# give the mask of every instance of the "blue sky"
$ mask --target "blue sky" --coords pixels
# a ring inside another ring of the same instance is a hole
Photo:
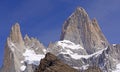
[[[62,25],[69,15],[74,11],[77,6],[81,6],[81,7],[85,8],[91,19],[95,17],[97,19],[100,26],[107,39],[108,39],[110,43],[120,43],[120,21],[120,0],[0,0],[0,65],[2,64],[3,58],[4,48],[6,40],[7,36],[8,37],[10,32],[11,26],[17,22],[19,22],[21,27],[21,31],[23,35],[27,34],[30,36],[36,37],[37,38],[43,43],[46,45],[51,41],[55,42],[53,41],[59,40]]]

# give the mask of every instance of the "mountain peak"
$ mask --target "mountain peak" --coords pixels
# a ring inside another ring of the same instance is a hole
[[[75,17],[87,17],[85,18],[89,19],[88,15],[84,8],[80,7],[77,7],[73,13],[67,18],[69,19]]]
[[[88,15],[84,8],[81,7],[77,7],[74,13],[75,15],[80,16],[88,16]]]
[[[10,40],[15,43],[23,44],[23,40],[22,35],[20,30],[20,26],[19,23],[15,23],[15,25],[13,25],[10,33]]]
[[[77,7],[76,10],[77,11],[81,12],[82,11],[86,13],[85,9],[81,7]]]
[[[100,50],[96,48],[105,48],[106,44],[107,44],[107,40],[106,39],[101,31],[101,30],[98,24],[96,19],[95,18],[92,20],[91,21],[86,11],[81,7],[77,7],[75,11],[76,12],[73,12],[71,16],[67,19],[63,25],[62,31],[61,35],[60,40],[69,40],[75,43],[75,44],[79,44],[89,51],[88,53],[92,53],[93,49],[91,52],[90,48],[96,49],[94,51]]]
[[[26,34],[24,38],[25,43],[26,41],[30,41],[30,39],[28,35]]]

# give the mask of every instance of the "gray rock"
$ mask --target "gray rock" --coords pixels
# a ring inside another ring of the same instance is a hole
[[[40,43],[38,39],[31,37],[30,39],[27,34],[24,38],[24,40],[26,48],[32,49],[36,52],[34,53],[41,54],[45,54],[46,53],[46,49],[44,45],[41,43]]]
[[[16,23],[12,28],[10,34],[10,35],[7,39],[6,46],[5,44],[4,60],[3,65],[0,72],[34,72],[34,70],[36,66],[31,64],[26,64],[28,63],[24,62],[24,58],[23,53],[24,53],[26,49],[30,49],[35,51],[36,54],[45,54],[45,50],[46,50],[42,43],[40,43],[37,39],[33,38],[30,38],[26,35],[24,39],[24,41],[20,30],[20,27],[18,23]],[[26,66],[26,67],[24,71],[21,71],[20,67],[24,65]]]
[[[65,48],[62,50],[61,51],[62,47],[58,46],[57,43],[52,43],[50,44],[48,49],[47,50],[52,53],[56,55],[64,62],[69,65],[73,67],[77,67],[78,69],[82,69],[82,67],[84,67],[88,65],[91,66],[97,66],[101,68],[103,72],[111,72],[111,70],[115,69],[116,64],[119,63],[120,59],[119,53],[120,49],[120,45],[112,46],[111,45],[107,40],[101,30],[98,24],[96,19],[90,20],[89,16],[88,15],[83,8],[79,8],[79,6],[72,15],[69,17],[68,18],[63,25],[63,27],[61,35],[60,40],[69,40],[77,44],[81,45],[84,49],[82,50],[74,50],[68,49],[73,52],[73,54],[76,53],[79,55],[93,55],[92,57],[86,58],[74,59],[69,55],[71,54],[61,54],[61,52],[65,52],[67,49],[68,48]],[[103,50],[98,56],[94,55],[93,54],[100,51]],[[108,49],[105,49],[106,48]]]
[[[120,44],[116,44],[112,45],[108,42],[101,30],[98,24],[96,19],[90,20],[89,16],[88,15],[84,9],[80,7],[78,7],[73,14],[69,17],[68,18],[63,25],[62,33],[61,34],[60,41],[56,41],[55,43],[50,43],[47,49],[47,51],[45,47],[38,39],[31,37],[30,38],[27,34],[23,39],[22,35],[20,31],[20,27],[18,23],[17,23],[13,26],[11,30],[10,35],[7,39],[6,46],[5,44],[4,61],[2,67],[0,70],[0,72],[22,72],[19,68],[23,65],[27,66],[26,67],[24,71],[25,72],[34,72],[37,66],[32,64],[26,64],[28,63],[22,60],[24,60],[24,58],[23,53],[24,53],[26,49],[34,50],[36,54],[45,54],[48,52],[50,52],[55,55],[65,63],[76,69],[84,71],[85,69],[90,67],[95,66],[99,67],[103,72],[110,72],[115,69],[117,64],[120,63]],[[66,44],[66,46],[60,45],[57,43],[63,40],[68,40],[68,43],[60,42]],[[74,47],[74,45],[79,46],[81,46],[81,48],[78,48]],[[22,64],[21,61],[23,61]],[[79,56],[78,58],[76,57]],[[69,42],[70,41],[72,42]]]
[[[90,54],[103,48],[107,47],[109,43],[108,42],[106,38],[104,36],[100,29],[100,27],[99,27],[96,19],[94,19],[91,21],[88,15],[84,9],[80,7],[78,7],[72,15],[67,19],[63,25],[62,31],[61,35],[60,40],[69,40],[77,44],[79,44],[83,46],[87,51],[89,54]]]

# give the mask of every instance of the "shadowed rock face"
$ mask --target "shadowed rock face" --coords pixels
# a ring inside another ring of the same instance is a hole
[[[87,51],[89,53],[93,53],[93,52],[101,49],[106,47],[108,44],[108,42],[101,31],[99,26],[98,25],[97,21],[98,20],[94,19],[91,21],[88,15],[84,9],[80,7],[78,7],[75,11],[65,22],[63,26],[62,32],[61,35],[60,40],[69,40],[77,44],[79,44],[83,46]]]
[[[38,68],[35,72],[78,72],[78,71],[74,69],[66,64],[65,64],[61,61],[54,55],[50,53],[47,53],[44,59],[42,59]]]

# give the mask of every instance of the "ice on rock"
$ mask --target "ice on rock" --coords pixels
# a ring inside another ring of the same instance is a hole
[[[9,46],[12,51],[14,52],[15,49],[13,49],[17,47],[13,44],[15,43],[9,42]]]
[[[25,65],[22,65],[20,68],[21,71],[25,71],[26,67]]]
[[[68,40],[64,40],[62,41],[58,41],[57,45],[62,46],[62,48],[66,48],[75,49],[84,49],[81,45],[77,44],[77,45],[74,43]]]
[[[94,53],[89,55],[80,55],[77,53],[72,52],[72,50],[76,50],[81,49],[83,50],[84,49],[81,45],[77,45],[74,43],[68,40],[64,40],[62,41],[58,41],[57,45],[62,47],[63,49],[64,50],[59,53],[64,54],[68,54],[74,59],[79,59],[83,58],[87,59],[94,56],[96,57],[100,55],[100,53],[101,55],[103,51],[108,49],[106,48],[105,48]]]
[[[88,69],[89,65],[89,64],[85,65],[84,65],[80,67],[72,67],[76,69],[80,69],[84,70]]]
[[[116,65],[116,70],[111,71],[113,72],[120,72],[120,63]]]
[[[118,44],[113,44],[111,45],[116,46]]]
[[[24,63],[24,61],[19,62],[22,63]]]
[[[65,50],[60,52],[61,54],[69,54],[73,59],[81,59],[81,58],[84,58],[87,59],[94,56],[96,57],[99,56],[100,54],[102,54],[103,51],[108,49],[107,48],[105,48],[94,53],[89,55],[79,55],[80,54],[74,53],[72,52],[72,50],[77,50],[77,49],[84,49],[81,45],[78,44],[77,46],[76,44],[68,40],[58,41],[58,43],[57,44],[58,46],[61,46]],[[73,49],[71,50],[71,49]]]
[[[89,55],[79,55],[76,53],[70,55],[71,57],[75,59],[79,59],[83,58],[87,59],[94,56],[96,57],[100,55],[100,53],[101,55],[103,51],[107,49],[106,47],[105,49],[103,49],[99,51]]]

